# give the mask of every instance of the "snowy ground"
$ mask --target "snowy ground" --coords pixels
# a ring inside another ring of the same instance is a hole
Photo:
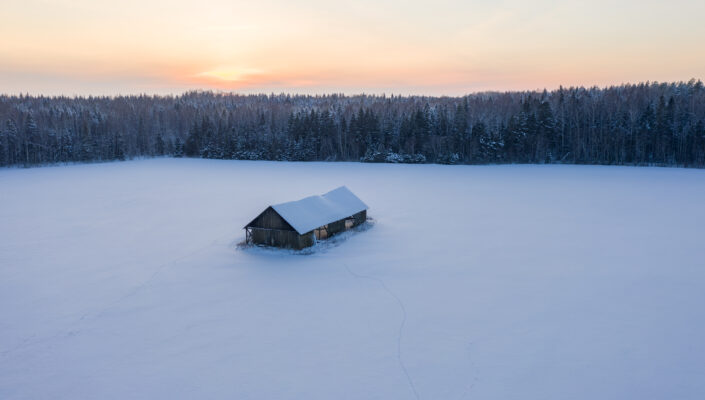
[[[705,170],[579,166],[452,166],[250,162],[162,159],[93,165],[0,170],[0,399],[173,399],[705,399]],[[321,193],[345,184],[371,207],[374,226],[309,255],[236,247],[245,235],[241,228],[268,205]]]

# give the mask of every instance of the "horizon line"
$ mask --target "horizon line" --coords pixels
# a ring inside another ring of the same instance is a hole
[[[617,87],[637,86],[644,85],[650,86],[657,85],[703,85],[703,79],[693,77],[687,80],[672,80],[666,81],[650,80],[635,82],[623,82],[616,84],[571,85],[565,86],[561,84],[556,87],[550,88],[546,87],[530,89],[488,90],[473,91],[458,95],[411,93],[405,94],[390,92],[355,92],[347,93],[343,91],[322,91],[318,93],[308,93],[293,91],[286,91],[254,92],[205,88],[195,88],[172,93],[141,92],[110,94],[48,94],[24,92],[14,93],[0,93],[0,97],[13,98],[21,97],[82,99],[93,98],[111,99],[129,97],[182,97],[189,94],[207,94],[244,97],[273,96],[314,97],[330,97],[334,96],[345,97],[399,97],[414,98],[418,97],[437,98],[460,98],[485,94],[528,93],[549,93],[561,90],[586,89],[593,89],[604,90]]]

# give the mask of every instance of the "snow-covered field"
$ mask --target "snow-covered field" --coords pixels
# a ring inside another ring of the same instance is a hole
[[[292,163],[160,159],[118,163],[0,170],[0,399],[701,399],[705,398],[705,170],[580,166],[459,166],[334,163]],[[369,205],[373,226],[304,255],[283,251],[238,248],[244,225],[268,205],[324,192],[344,184]]]

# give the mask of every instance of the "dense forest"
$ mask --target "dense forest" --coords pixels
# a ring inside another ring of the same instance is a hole
[[[349,160],[372,162],[432,163],[566,163],[705,167],[705,89],[701,80],[688,82],[628,84],[604,88],[573,87],[541,92],[488,92],[459,97],[344,95],[307,96],[282,94],[246,95],[205,92],[191,92],[176,96],[147,96],[87,97],[0,96],[0,165],[30,166],[52,163],[118,160],[147,156],[203,157],[221,159],[324,161]]]

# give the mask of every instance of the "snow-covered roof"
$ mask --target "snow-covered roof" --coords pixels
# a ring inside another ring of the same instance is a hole
[[[368,206],[357,197],[344,185],[325,194],[312,196],[299,200],[273,205],[272,208],[294,228],[299,234],[303,234],[327,224],[349,217],[361,211],[368,209]]]

